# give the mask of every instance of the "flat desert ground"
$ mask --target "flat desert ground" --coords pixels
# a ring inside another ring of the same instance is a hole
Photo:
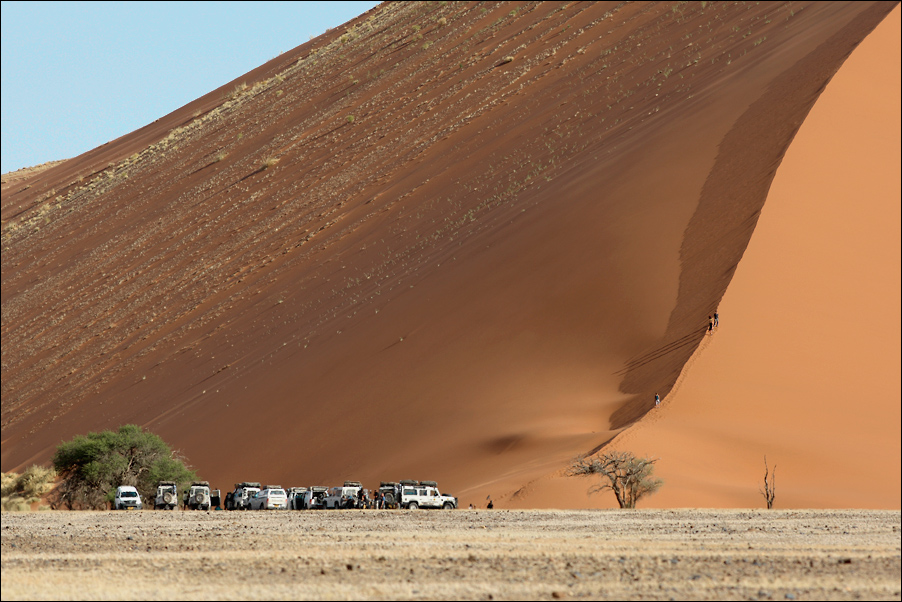
[[[859,510],[530,510],[239,512],[44,512],[2,515],[2,600],[89,599],[236,599],[388,599],[633,599],[900,600],[900,512]]]

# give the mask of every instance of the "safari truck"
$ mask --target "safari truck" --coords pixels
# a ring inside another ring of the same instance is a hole
[[[308,487],[292,487],[288,489],[288,509],[293,510],[300,510],[305,509],[303,505],[305,495],[307,491]]]
[[[305,492],[302,507],[305,509],[324,509],[326,497],[328,494],[329,488],[324,486],[312,486]]]
[[[184,503],[185,509],[198,510],[209,510],[211,507],[211,492],[209,482],[205,481],[194,481],[185,493]]]
[[[450,495],[445,495],[440,492],[435,481],[425,481],[403,480],[397,483],[383,482],[380,486],[386,508],[401,508],[415,510],[420,508],[429,509],[444,509],[449,510],[458,508],[458,498]]]
[[[175,510],[178,505],[178,500],[177,483],[174,481],[159,481],[154,502],[154,510]]]
[[[236,483],[234,491],[226,496],[226,510],[245,510],[249,509],[250,499],[253,495],[260,491],[262,485],[258,482],[243,482]]]
[[[363,488],[361,482],[349,481],[345,481],[342,487],[335,487],[329,488],[324,504],[325,508],[332,509],[343,509],[358,508],[362,496]]]

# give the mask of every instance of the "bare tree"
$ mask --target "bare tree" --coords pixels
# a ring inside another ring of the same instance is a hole
[[[595,493],[610,489],[614,493],[620,508],[634,508],[640,499],[657,491],[664,482],[653,476],[654,464],[658,459],[639,458],[630,452],[609,451],[594,457],[581,457],[573,461],[568,471],[569,476],[601,475],[602,483],[590,489],[590,493]]]
[[[765,454],[764,461],[765,465],[764,486],[762,491],[759,487],[759,492],[764,496],[768,509],[772,509],[775,495],[775,476],[776,464],[772,470],[768,468],[766,456]]]

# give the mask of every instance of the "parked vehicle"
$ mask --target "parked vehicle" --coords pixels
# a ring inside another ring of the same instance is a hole
[[[177,483],[174,481],[159,481],[154,502],[154,510],[175,510],[178,505],[178,500]]]
[[[300,510],[304,509],[304,496],[307,491],[308,487],[292,487],[287,490],[288,502],[288,509],[293,510]]]
[[[133,509],[142,510],[143,504],[140,495],[134,486],[118,486],[112,505],[112,509],[117,510],[126,510]]]
[[[188,490],[185,492],[184,503],[185,509],[200,510],[209,510],[211,507],[211,494],[209,482],[205,481],[197,481],[192,483]]]
[[[303,503],[303,509],[321,509],[325,508],[325,501],[329,488],[324,486],[311,486],[305,493]]]
[[[421,481],[403,480],[396,484],[391,482],[393,492],[383,492],[387,504],[391,494],[391,507],[397,507],[414,510],[420,508],[456,509],[458,505],[458,500],[455,496],[444,495],[440,492],[435,481]],[[388,489],[384,483],[379,490]]]
[[[250,499],[250,510],[286,509],[288,500],[286,492],[281,486],[273,485],[272,484],[254,494]]]
[[[240,483],[236,483],[234,491],[226,499],[226,510],[248,510],[250,498],[255,494],[260,491],[262,485],[258,482],[244,482]]]
[[[381,481],[378,493],[380,498],[381,508],[388,509],[394,509],[398,508],[398,501],[400,498],[400,484],[396,482],[391,482]],[[410,483],[415,483],[414,481],[410,481]]]
[[[329,488],[328,493],[325,499],[325,507],[329,509],[340,509],[359,508],[362,496],[363,488],[360,482],[350,481],[346,481],[342,487],[335,487]]]

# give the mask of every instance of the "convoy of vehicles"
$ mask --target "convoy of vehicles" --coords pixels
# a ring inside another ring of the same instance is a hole
[[[222,498],[219,490],[212,490],[208,481],[196,481],[183,491],[183,508],[197,510],[256,510],[279,509],[303,510],[322,509],[364,509],[368,508],[391,509],[399,508],[413,510],[423,508],[458,509],[458,499],[454,496],[441,494],[435,481],[402,480],[397,482],[381,482],[379,489],[371,492],[363,487],[362,483],[355,481],[345,481],[341,487],[314,486],[306,487],[292,487],[287,490],[278,485],[261,486],[260,482],[243,482],[235,484],[235,489]],[[154,500],[154,509],[171,510],[178,508],[178,484],[174,481],[159,481]],[[118,486],[112,505],[113,509],[143,509],[142,500],[136,488],[131,486]]]

